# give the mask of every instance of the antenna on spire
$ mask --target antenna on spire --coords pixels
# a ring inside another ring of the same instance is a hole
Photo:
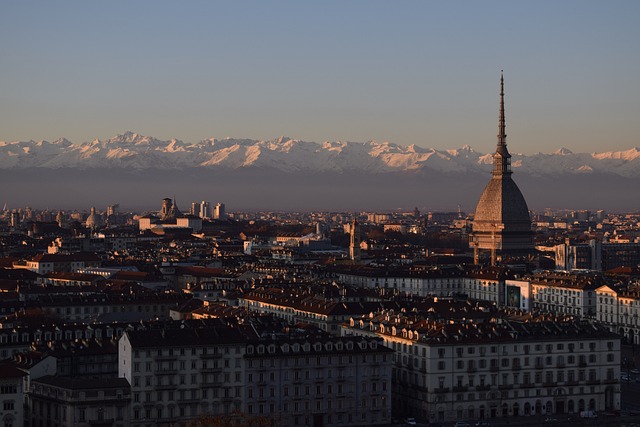
[[[501,145],[506,145],[506,121],[505,117],[504,96],[504,83],[503,70],[501,70],[500,87],[500,109],[499,126],[498,143]]]

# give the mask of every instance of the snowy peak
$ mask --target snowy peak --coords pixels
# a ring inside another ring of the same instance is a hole
[[[245,168],[266,168],[290,173],[297,172],[352,172],[375,173],[430,170],[442,173],[487,173],[492,167],[493,153],[480,154],[467,145],[457,149],[439,150],[412,145],[404,146],[385,141],[352,142],[342,141],[308,142],[282,136],[269,140],[256,140],[227,138],[221,139],[209,138],[192,144],[175,138],[165,141],[128,131],[105,140],[97,140],[75,144],[63,137],[54,141],[26,141],[0,142],[0,168],[6,169],[38,167],[49,168],[114,168],[143,169],[160,168],[169,169],[202,168],[236,169]],[[574,153],[564,147],[551,154],[539,154],[528,156],[513,153],[512,166],[517,173],[539,176],[568,174],[601,173],[640,178],[640,149],[636,147],[628,150],[597,153]]]
[[[636,147],[625,151],[612,152],[596,153],[592,155],[594,159],[602,160],[603,159],[613,159],[625,161],[631,161],[636,159],[640,157],[640,149]]]
[[[562,147],[554,152],[553,154],[562,156],[567,155],[573,154],[574,153],[570,150],[566,148]]]

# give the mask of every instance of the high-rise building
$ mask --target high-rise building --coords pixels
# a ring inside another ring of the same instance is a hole
[[[474,249],[474,259],[477,264],[479,260],[479,250],[491,250],[491,260],[493,265],[506,254],[515,255],[530,254],[534,248],[531,221],[526,202],[519,188],[512,179],[511,156],[507,150],[504,99],[504,79],[501,75],[500,86],[500,108],[498,141],[493,163],[492,178],[486,186],[477,205],[470,238],[470,243]]]
[[[117,214],[119,208],[119,204],[115,204],[107,206],[107,216],[113,216]]]
[[[14,210],[11,213],[11,226],[14,227],[18,227],[20,224],[20,214],[18,211]]]
[[[221,203],[217,203],[214,210],[214,219],[226,219],[225,204]]]
[[[210,207],[209,202],[207,202],[203,200],[199,205],[199,210],[197,214],[200,218],[209,218],[210,216]]]

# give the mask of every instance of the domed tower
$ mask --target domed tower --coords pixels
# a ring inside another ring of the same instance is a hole
[[[96,213],[95,207],[91,207],[90,213],[87,219],[86,220],[86,225],[87,227],[93,229],[91,230],[98,228],[102,225],[102,220],[99,214]]]
[[[497,260],[506,254],[515,255],[525,255],[533,252],[534,245],[531,227],[531,220],[526,202],[519,188],[512,179],[511,162],[511,156],[507,150],[504,99],[504,80],[501,74],[500,85],[500,102],[499,129],[497,147],[494,157],[492,177],[481,195],[476,208],[470,239],[470,243],[474,249],[474,261],[478,263],[480,250],[491,250],[491,262],[494,266]]]

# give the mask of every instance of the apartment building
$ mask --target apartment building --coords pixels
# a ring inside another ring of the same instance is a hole
[[[72,378],[47,375],[31,381],[29,396],[30,405],[29,418],[30,425],[35,426],[68,427],[89,427],[93,426],[110,427],[125,427],[129,425],[130,387],[126,379],[122,378],[99,379],[91,378]]]
[[[28,373],[25,371],[16,367],[10,363],[0,363],[0,423],[6,427],[18,427],[23,426],[25,417],[25,398]]]
[[[278,426],[331,426],[386,425],[391,421],[391,361],[392,351],[381,345],[375,340],[350,337],[324,337],[293,339],[281,337],[270,340],[249,342],[246,348],[245,361],[245,374],[246,384],[245,405],[246,413],[251,416],[266,416]]]
[[[471,298],[495,302],[502,305],[505,301],[504,280],[514,278],[506,269],[497,267],[463,268],[457,266],[445,267],[432,267],[383,269],[365,266],[342,266],[334,271],[338,282],[373,289],[393,289],[399,292],[408,293],[419,296],[449,296],[455,294],[466,294]]]
[[[618,285],[604,285],[596,289],[598,303],[597,308],[597,319],[608,327],[613,332],[615,332],[622,336],[623,343],[630,344],[640,344],[640,286],[636,284],[620,284]]]
[[[185,328],[126,331],[119,342],[119,376],[127,379],[131,385],[132,401],[131,426],[140,426],[192,420],[203,414],[219,414],[242,410],[244,380],[243,375],[243,358],[246,338],[245,333],[252,334],[250,329],[230,328],[221,323],[209,322],[206,327],[189,327],[187,322]]]
[[[415,314],[383,312],[353,319],[341,329],[344,336],[382,337],[386,346],[394,350],[392,405],[395,415],[411,416],[423,422],[442,422],[510,417],[539,417],[554,414],[574,414],[584,410],[615,410],[620,408],[619,376],[620,372],[620,338],[603,327],[587,321],[574,321],[570,317],[534,316],[517,311],[470,312],[468,307],[463,318],[438,318]]]
[[[372,301],[344,301],[336,299],[327,299],[299,287],[291,287],[283,286],[255,289],[240,298],[239,303],[251,312],[267,314],[272,314],[293,323],[302,322],[311,324],[329,333],[339,335],[339,325],[349,320],[352,316],[365,314],[379,309],[384,303]]]
[[[568,314],[588,318],[595,318],[597,309],[596,289],[604,284],[604,278],[600,275],[588,273],[572,273],[549,271],[537,274],[527,278],[531,285],[533,308],[544,312]]]
[[[130,381],[132,397],[130,425],[134,426],[155,425],[184,425],[199,417],[215,417],[234,413],[247,419],[266,420],[280,426],[321,426],[382,425],[390,423],[391,375],[391,351],[372,339],[335,337],[327,334],[300,336],[270,335],[261,338],[250,325],[228,326],[219,318],[206,321],[176,322],[173,327],[125,332],[119,342],[119,376]]]

